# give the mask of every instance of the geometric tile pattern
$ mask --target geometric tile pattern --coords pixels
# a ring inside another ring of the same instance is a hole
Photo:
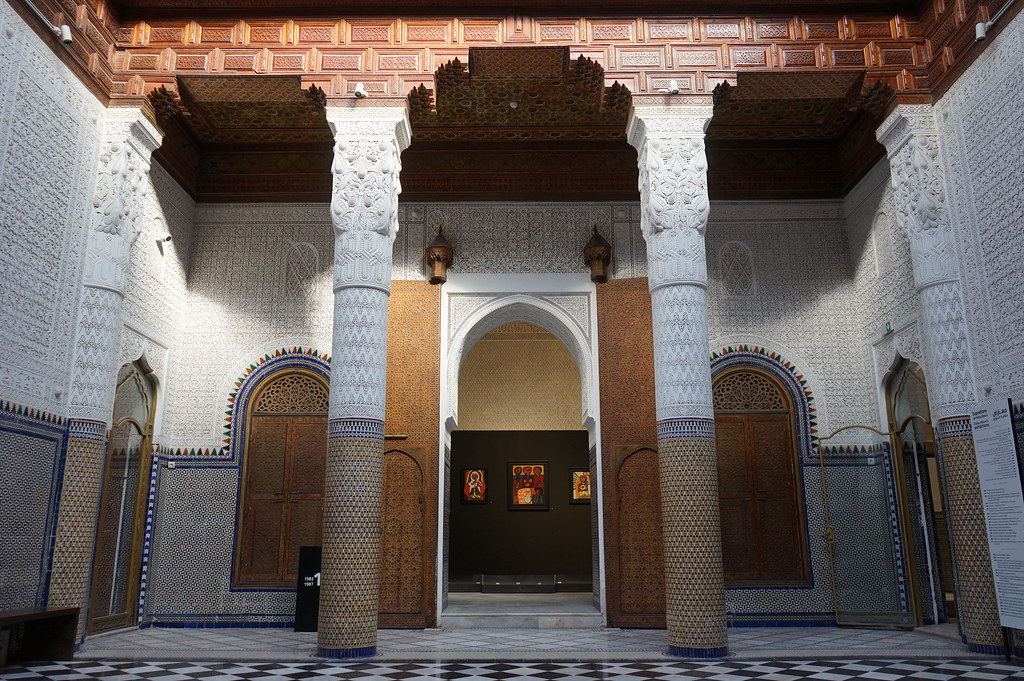
[[[961,631],[970,648],[985,652],[999,652],[1003,650],[1002,632],[1000,628],[974,446],[969,417],[942,419],[938,425],[939,450],[945,482],[947,513],[950,520],[958,607],[960,611]]]
[[[39,679],[72,678],[84,681],[116,678],[125,681],[184,681],[214,679],[218,681],[269,680],[275,681],[317,679],[345,681],[425,681],[440,680],[473,681],[501,681],[507,679],[526,681],[607,681],[704,679],[708,681],[799,681],[803,679],[826,679],[830,681],[899,681],[910,678],[950,681],[1007,681],[1024,678],[1024,670],[1015,664],[976,660],[828,660],[801,659],[701,662],[474,662],[350,663],[167,662],[147,663],[87,661],[42,664],[8,668],[3,679],[30,681]]]
[[[662,530],[664,543],[666,611],[670,652],[683,657],[723,657],[727,646],[721,540],[718,507],[717,462],[714,437],[692,437],[658,438],[662,504]]]
[[[171,470],[162,460],[156,490],[150,568],[147,581],[147,598],[144,608],[144,625],[156,622],[165,626],[253,626],[282,625],[294,621],[295,591],[260,589],[231,589],[238,512],[239,468],[220,463],[179,463]]]
[[[57,506],[56,501],[62,474],[65,430],[63,421],[45,413],[21,408],[9,403],[0,404],[0,517],[5,519],[4,531],[0,535],[0,610],[42,605],[46,592]]]
[[[375,439],[333,436],[328,439],[328,447],[323,529],[323,549],[319,620],[318,652],[324,657],[343,658],[373,656],[376,652],[380,551],[380,512],[384,446],[383,438]],[[332,420],[330,429],[347,430],[344,425]]]
[[[68,423],[67,451],[54,549],[52,573],[47,605],[62,607],[80,607],[79,636],[84,637],[93,547],[106,450],[106,423],[92,421],[82,421],[71,419]]]

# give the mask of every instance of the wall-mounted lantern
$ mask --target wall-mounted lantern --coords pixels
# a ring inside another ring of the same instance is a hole
[[[596,283],[605,283],[608,278],[606,268],[610,261],[612,249],[610,245],[599,232],[596,224],[593,229],[593,234],[590,240],[583,249],[584,261],[591,269],[591,280]]]
[[[454,250],[443,234],[443,228],[440,228],[437,236],[426,249],[426,259],[431,269],[429,282],[432,284],[442,284],[446,282],[447,278],[447,268],[453,264],[454,258]]]

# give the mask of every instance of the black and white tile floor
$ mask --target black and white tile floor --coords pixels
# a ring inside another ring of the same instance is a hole
[[[1007,681],[1024,678],[1024,667],[992,660],[882,659],[833,660],[730,660],[701,663],[664,661],[514,662],[372,662],[366,663],[278,662],[256,663],[226,662],[137,662],[84,661],[40,664],[27,667],[7,667],[0,670],[0,679],[7,681],[36,681],[41,679],[65,681],[307,681],[442,681],[791,681],[900,681],[907,679],[934,681]]]

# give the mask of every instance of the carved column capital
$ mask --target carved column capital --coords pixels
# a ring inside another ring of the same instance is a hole
[[[919,291],[930,286],[959,279],[954,233],[951,227],[944,187],[944,176],[938,132],[935,125],[932,107],[927,105],[901,105],[886,119],[877,131],[877,138],[887,149],[899,223],[909,238],[916,287]]]
[[[89,231],[83,284],[87,286],[106,289],[123,296],[128,266],[128,255],[140,231],[144,203],[149,192],[149,171],[152,152],[161,144],[162,136],[139,109],[111,109],[106,112],[103,128],[96,187],[93,199],[92,223]]]
[[[398,195],[401,190],[399,179],[401,151],[410,144],[411,132],[406,108],[393,106],[369,106],[356,102],[349,106],[327,108],[327,118],[335,136],[334,179],[331,212],[336,237],[334,279],[334,290],[360,285],[390,291],[392,245],[398,229]]]
[[[704,134],[713,112],[712,106],[633,105],[628,126],[628,141],[638,150],[639,184],[641,196],[641,229],[648,246],[648,270],[651,290],[670,284],[690,284],[705,287],[707,280],[704,235],[710,209],[707,184],[707,163],[704,141]]]

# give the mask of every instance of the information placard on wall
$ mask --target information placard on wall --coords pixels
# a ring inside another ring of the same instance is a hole
[[[973,434],[1000,620],[1001,626],[1024,629],[1024,501],[1014,433],[1011,401],[1005,398],[979,404],[972,414]]]

